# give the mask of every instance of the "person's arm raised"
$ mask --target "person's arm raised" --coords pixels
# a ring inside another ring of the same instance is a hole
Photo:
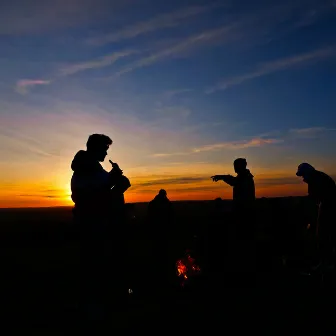
[[[214,181],[212,182],[217,182],[221,180],[222,180],[224,175],[213,175],[215,176],[211,176],[211,179]]]
[[[222,178],[223,181],[231,186],[234,186],[236,183],[236,177],[235,177],[231,175],[223,175]]]
[[[216,175],[211,177],[214,182],[216,182],[221,180],[228,184],[232,186],[234,186],[236,181],[236,177],[229,175]]]
[[[123,174],[123,172],[120,168],[118,164],[109,160],[110,164],[111,162],[112,168],[110,172],[109,171],[110,182],[113,186],[116,183]]]

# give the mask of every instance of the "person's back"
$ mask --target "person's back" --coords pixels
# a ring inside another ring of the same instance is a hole
[[[106,198],[111,186],[109,173],[104,170],[100,164],[91,157],[88,152],[81,150],[75,156],[72,162],[71,167],[73,171],[73,175],[71,181],[72,199],[75,205],[74,209],[77,214],[89,215],[90,214],[97,216],[102,213],[105,207]]]
[[[237,174],[233,188],[233,199],[235,207],[242,208],[248,208],[254,205],[255,197],[255,190],[254,177],[247,168]]]
[[[161,189],[158,195],[157,194],[153,200],[149,202],[148,209],[148,215],[150,220],[152,221],[165,222],[170,220],[172,213],[172,208],[170,200],[167,197],[165,190]]]
[[[324,202],[331,203],[336,201],[336,185],[334,180],[330,176],[323,172],[315,170],[311,175],[306,182],[308,183],[308,192],[310,196],[314,198],[318,202]]]
[[[336,185],[334,180],[325,173],[317,170],[308,163],[303,163],[298,166],[297,176],[303,177],[303,181],[308,184],[308,194],[319,206],[317,222],[317,237],[319,245],[320,257],[323,264],[334,263],[334,256],[336,245]]]

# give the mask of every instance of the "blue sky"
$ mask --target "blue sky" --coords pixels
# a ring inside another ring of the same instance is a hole
[[[0,166],[4,172],[5,181],[14,191],[1,197],[4,203],[18,194],[20,183],[55,184],[55,190],[64,190],[70,175],[69,164],[74,153],[84,146],[88,133],[107,132],[114,140],[112,155],[137,182],[143,179],[163,179],[180,179],[178,184],[171,183],[172,190],[178,188],[187,198],[191,188],[180,189],[182,178],[186,173],[197,177],[203,174],[231,172],[232,159],[245,155],[256,174],[267,179],[269,175],[289,177],[301,161],[307,161],[331,174],[336,174],[334,147],[336,123],[336,0],[278,1],[173,1],[129,0],[123,1],[93,0],[25,1],[14,0],[0,7],[0,140]],[[135,182],[133,195],[155,191]],[[210,184],[195,187],[199,193],[202,187],[211,189]],[[217,187],[207,197],[217,196]]]

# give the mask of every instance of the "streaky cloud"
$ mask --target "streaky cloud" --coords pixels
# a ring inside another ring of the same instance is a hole
[[[209,181],[210,177],[209,176],[189,177],[179,176],[175,176],[177,177],[162,178],[154,179],[149,181],[137,183],[136,186],[143,186],[141,187],[150,186],[160,185],[185,184],[190,184],[198,182]]]
[[[43,85],[47,85],[51,83],[51,81],[50,80],[34,79],[21,79],[17,81],[16,86],[16,91],[22,94],[26,94],[30,89],[36,86]]]
[[[253,71],[245,74],[223,80],[214,86],[206,90],[205,93],[210,94],[221,90],[225,90],[232,87],[237,86],[244,83],[244,82],[268,75],[277,72],[289,69],[294,67],[312,62],[320,61],[324,59],[336,56],[336,50],[335,46],[325,48],[316,50],[305,53],[277,60],[262,64]]]
[[[196,16],[212,9],[219,6],[219,3],[205,6],[192,6],[188,7],[172,12],[158,15],[155,17],[148,20],[135,23],[127,26],[117,31],[103,36],[91,38],[86,41],[90,45],[100,46],[111,43],[134,38],[144,34],[148,33],[162,29],[175,27],[185,22],[186,19]]]
[[[113,53],[94,60],[90,60],[86,62],[77,63],[69,65],[65,67],[60,70],[60,75],[63,76],[67,76],[76,74],[76,73],[92,69],[95,69],[110,66],[112,65],[119,60],[126,57],[136,53],[138,51],[132,50],[127,50],[123,51],[118,51]]]
[[[235,39],[234,38],[233,34],[231,34],[238,25],[237,23],[232,23],[221,27],[208,30],[199,33],[189,37],[182,40],[177,43],[153,53],[134,62],[123,68],[114,75],[107,79],[113,79],[117,78],[122,75],[132,72],[137,69],[149,66],[164,59],[168,57],[177,56],[190,50],[199,48],[210,42],[218,43],[218,39],[223,39],[227,38],[229,40]]]
[[[303,138],[307,139],[311,138],[315,138],[322,134],[330,132],[335,131],[336,129],[323,127],[312,127],[308,128],[304,128],[294,129],[289,130],[289,135],[293,137],[299,138]]]
[[[283,140],[281,139],[268,139],[258,138],[254,138],[250,140],[249,140],[233,142],[225,142],[207,145],[205,146],[194,148],[192,151],[195,153],[210,151],[214,151],[224,149],[234,150],[255,147],[259,147],[267,145],[276,144],[283,142]]]

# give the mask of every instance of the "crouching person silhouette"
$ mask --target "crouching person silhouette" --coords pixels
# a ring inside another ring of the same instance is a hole
[[[336,185],[334,180],[325,173],[317,170],[314,167],[307,163],[301,163],[298,167],[296,175],[303,178],[303,182],[307,183],[309,196],[318,206],[317,230],[316,235],[318,244],[319,256],[319,263],[312,270],[319,270],[323,272],[333,271],[335,267],[336,237]]]
[[[101,319],[104,315],[104,299],[111,283],[107,287],[108,277],[114,267],[108,258],[107,245],[110,241],[111,226],[119,226],[122,217],[124,202],[123,193],[130,187],[130,183],[117,164],[110,161],[113,167],[109,173],[99,163],[104,161],[112,141],[108,136],[101,134],[94,134],[89,136],[86,146],[87,150],[81,150],[75,155],[71,166],[73,173],[71,181],[72,199],[75,205],[73,211],[75,224],[80,234],[81,262],[81,272],[82,284],[81,299],[82,307],[88,318]]]

